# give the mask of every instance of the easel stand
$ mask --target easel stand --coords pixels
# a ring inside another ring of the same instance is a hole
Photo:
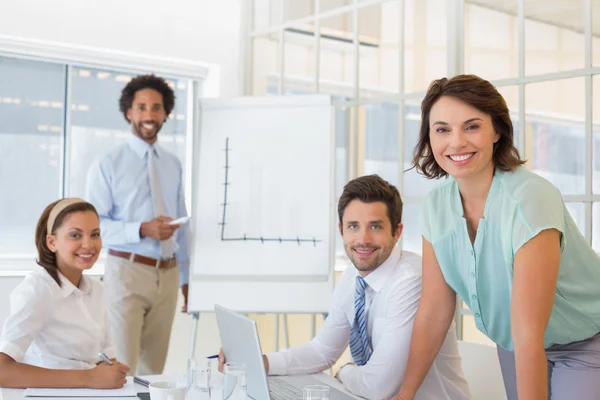
[[[284,345],[285,348],[289,348],[289,337],[287,313],[274,313],[275,322],[274,323],[275,328],[274,329],[274,347],[275,351],[279,351],[279,317],[283,315]],[[188,314],[192,315],[192,324],[190,342],[189,358],[195,358],[195,353],[196,341],[200,312],[192,312]],[[308,313],[310,316],[310,336],[312,339],[315,335],[316,315],[321,313]]]

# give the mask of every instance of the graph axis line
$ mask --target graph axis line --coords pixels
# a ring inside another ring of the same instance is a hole
[[[229,180],[229,171],[231,167],[229,163],[229,151],[231,150],[229,146],[229,137],[227,137],[225,141],[225,164],[224,168],[225,172],[223,185],[223,201],[221,205],[223,209],[221,221],[217,224],[221,226],[221,241],[231,242],[232,241],[238,241],[253,242],[260,241],[262,245],[266,242],[277,242],[281,244],[285,243],[294,242],[299,246],[304,243],[312,243],[315,248],[321,240],[314,237],[312,239],[296,237],[297,238],[267,237],[252,237],[254,236],[249,237],[244,233],[242,237],[226,237],[225,230],[227,217],[228,195],[228,189],[231,184]]]

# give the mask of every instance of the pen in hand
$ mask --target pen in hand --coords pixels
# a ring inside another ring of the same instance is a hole
[[[109,365],[113,365],[113,364],[109,358],[102,352],[101,351],[98,355],[105,363]]]
[[[102,361],[93,369],[89,370],[91,375],[89,379],[90,381],[89,388],[106,389],[113,389],[122,388],[127,382],[127,373],[130,371],[127,365],[117,362],[112,362],[110,358],[103,352],[99,352],[98,356]]]

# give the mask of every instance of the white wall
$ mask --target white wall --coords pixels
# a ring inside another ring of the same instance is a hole
[[[221,95],[228,97],[240,94],[240,25],[242,4],[244,0],[173,0],[167,1],[145,0],[1,0],[0,5],[0,34],[39,40],[72,44],[158,56],[218,64],[221,68]]]

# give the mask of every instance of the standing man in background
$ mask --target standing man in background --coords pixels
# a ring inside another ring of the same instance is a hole
[[[165,80],[152,75],[134,77],[122,91],[119,103],[121,111],[131,127],[133,135],[123,144],[97,159],[90,169],[87,180],[86,197],[96,208],[100,217],[102,238],[109,249],[104,278],[108,302],[108,312],[112,338],[117,348],[118,358],[128,365],[132,374],[161,374],[165,364],[177,299],[178,281],[184,298],[183,312],[187,312],[189,225],[170,225],[170,221],[187,215],[184,198],[183,171],[180,161],[157,143],[158,133],[174,107],[175,95]]]

